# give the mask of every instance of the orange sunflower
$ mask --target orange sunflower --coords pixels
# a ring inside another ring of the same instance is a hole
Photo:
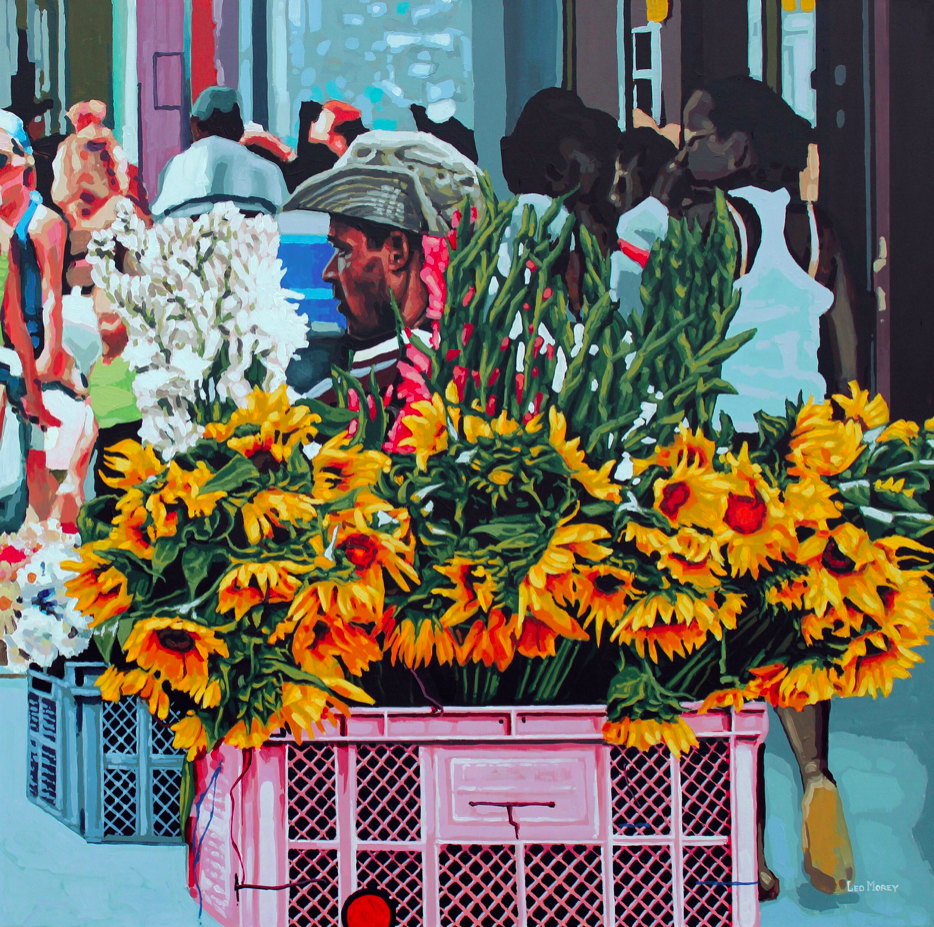
[[[207,736],[202,722],[194,712],[189,711],[186,716],[171,726],[174,733],[173,746],[180,750],[187,750],[187,759],[192,762],[201,752],[207,748]]]
[[[168,694],[164,691],[163,680],[160,676],[141,669],[134,669],[124,673],[111,666],[96,680],[96,686],[100,689],[102,699],[109,701],[117,701],[123,696],[137,696],[147,702],[150,713],[164,720],[168,717],[170,704]]]
[[[729,478],[711,469],[702,467],[699,460],[690,466],[685,455],[669,478],[656,480],[654,485],[655,499],[655,508],[666,517],[672,526],[692,526],[714,531],[721,526],[728,493],[732,484]]]
[[[404,618],[400,620],[391,619],[386,628],[387,634],[386,648],[390,653],[393,664],[398,661],[409,668],[416,669],[421,665],[428,666],[434,658],[439,665],[452,664],[458,644],[450,630],[428,618],[423,619],[416,623],[413,619]]]
[[[726,554],[734,577],[750,574],[753,579],[758,579],[760,569],[772,570],[771,562],[779,562],[795,551],[797,539],[793,520],[782,504],[778,490],[765,481],[760,465],[751,463],[748,453],[748,446],[744,443],[738,457],[729,454],[727,458],[734,480],[734,487],[728,492],[722,527],[717,533],[717,540],[726,547]]]
[[[614,502],[618,505],[621,501],[621,487],[612,480],[610,476],[615,467],[615,461],[608,461],[597,471],[586,464],[584,451],[579,448],[581,437],[568,441],[567,436],[567,422],[563,413],[559,412],[555,406],[551,406],[549,411],[550,433],[549,442],[562,458],[570,471],[572,478],[578,481],[593,498]]]
[[[414,451],[418,468],[423,471],[427,469],[427,462],[430,457],[447,450],[451,433],[456,435],[460,419],[460,410],[454,406],[447,406],[442,396],[435,392],[430,401],[423,400],[412,403],[410,407],[414,414],[404,415],[401,420],[410,433],[399,441],[399,446]]]
[[[219,683],[209,679],[208,658],[214,654],[224,657],[230,656],[227,645],[213,630],[202,625],[176,617],[154,617],[136,622],[124,646],[126,658],[148,672],[157,674],[177,690],[191,694],[203,707],[215,707],[219,704],[221,695]]]
[[[303,406],[291,406],[288,399],[286,384],[271,393],[267,393],[257,386],[248,398],[246,407],[235,411],[227,423],[210,423],[205,430],[205,436],[220,442],[226,442],[230,448],[248,457],[266,453],[279,463],[289,458],[294,448],[305,444],[317,434],[316,425],[321,418]],[[243,427],[251,428],[248,433],[239,437],[234,436],[237,429]]]
[[[259,491],[250,501],[243,504],[241,512],[245,532],[250,543],[256,545],[273,537],[273,529],[312,521],[316,517],[317,511],[312,498],[306,494],[273,488]]]
[[[456,647],[456,657],[459,664],[464,667],[468,662],[478,663],[482,662],[487,667],[495,665],[500,672],[504,671],[513,660],[516,649],[516,635],[519,624],[518,617],[514,615],[509,618],[501,609],[494,609],[483,619],[474,620],[462,643]]]
[[[883,397],[879,394],[870,400],[869,390],[861,390],[856,381],[852,381],[848,384],[851,394],[850,398],[838,393],[832,397],[842,409],[846,418],[857,421],[870,430],[887,424],[889,420],[889,410]]]
[[[76,600],[76,607],[83,614],[92,618],[90,627],[96,627],[109,619],[127,611],[132,604],[133,596],[129,594],[127,577],[96,552],[105,548],[99,541],[83,545],[79,550],[80,562],[63,562],[62,567],[79,575],[64,584],[71,597]]]
[[[667,446],[657,448],[650,458],[633,460],[633,473],[637,476],[653,465],[676,471],[682,465],[690,469],[705,471],[711,470],[716,454],[716,445],[705,437],[699,428],[693,433],[686,424],[682,424],[673,443]]]
[[[223,614],[233,609],[238,621],[254,607],[267,603],[273,604],[291,602],[302,585],[300,577],[316,568],[311,564],[300,564],[285,559],[263,562],[240,562],[221,579],[218,596],[218,611]]]
[[[798,415],[790,444],[788,459],[792,464],[788,471],[789,475],[805,478],[809,476],[836,476],[845,471],[853,464],[863,451],[862,431],[857,422],[851,419],[844,422],[834,420],[831,402],[816,403],[810,398]]]
[[[664,743],[672,753],[678,756],[697,746],[698,742],[693,731],[681,717],[667,722],[651,719],[634,719],[626,718],[618,722],[606,722],[603,727],[603,736],[608,743],[645,751]]]
[[[107,467],[120,475],[113,478],[101,473],[101,478],[110,488],[126,490],[135,487],[149,479],[163,473],[166,466],[159,458],[152,447],[133,440],[124,440],[106,449],[104,460]]]
[[[434,565],[435,570],[450,581],[454,585],[440,587],[431,591],[453,601],[440,620],[444,627],[454,627],[472,618],[479,612],[486,613],[490,611],[498,592],[497,582],[491,570],[485,565],[456,554],[450,561],[440,565]]]
[[[609,563],[592,565],[581,565],[573,576],[574,587],[580,610],[587,613],[584,623],[585,629],[594,623],[596,642],[600,643],[604,623],[614,627],[621,620],[631,597],[637,593],[634,581],[636,576],[630,571]]]
[[[647,556],[658,555],[658,566],[666,570],[679,582],[701,589],[709,590],[719,588],[726,573],[723,557],[716,539],[712,536],[689,527],[680,528],[673,536],[659,530],[643,526],[631,521],[626,527],[626,541],[635,541],[637,548]]]

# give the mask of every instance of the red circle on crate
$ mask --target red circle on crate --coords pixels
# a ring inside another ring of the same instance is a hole
[[[341,918],[343,927],[395,927],[396,922],[395,905],[390,897],[383,891],[373,888],[364,888],[354,893],[348,897],[342,909]]]

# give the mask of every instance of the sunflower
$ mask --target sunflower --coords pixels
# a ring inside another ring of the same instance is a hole
[[[238,621],[253,608],[267,602],[271,604],[291,602],[302,583],[298,577],[314,569],[314,565],[297,563],[287,560],[260,562],[238,562],[221,580],[218,596],[218,611],[222,614],[234,609]]]
[[[915,489],[911,488],[905,489],[906,481],[904,478],[896,479],[893,477],[889,477],[885,480],[877,479],[872,486],[877,493],[883,492],[895,495],[903,495],[907,498],[912,499],[915,493]]]
[[[379,661],[382,656],[382,649],[370,633],[357,625],[346,624],[341,621],[323,621],[306,618],[300,622],[295,630],[292,641],[292,654],[296,662],[305,671],[321,675],[320,661],[333,661],[333,657],[339,657],[352,675],[359,675],[368,669],[371,664]],[[332,671],[324,675],[334,675]]]
[[[451,433],[455,436],[459,425],[460,411],[455,407],[446,406],[445,401],[440,394],[435,393],[429,401],[423,400],[412,403],[410,407],[415,413],[402,416],[402,423],[411,433],[399,441],[400,447],[409,448],[414,451],[418,468],[423,471],[427,469],[428,458],[447,450]]]
[[[157,537],[174,535],[176,520],[172,520],[167,510],[169,506],[184,504],[189,518],[203,517],[211,514],[219,501],[227,496],[225,491],[204,492],[203,488],[216,476],[203,461],[198,461],[194,470],[188,470],[171,461],[169,465],[166,482],[163,488],[149,497],[146,505],[153,518]]]
[[[717,541],[726,546],[726,554],[734,577],[750,574],[754,579],[758,579],[760,569],[771,570],[771,561],[779,562],[786,556],[794,553],[797,541],[793,520],[783,507],[777,490],[765,481],[760,465],[751,463],[748,453],[748,446],[744,443],[738,457],[727,456],[736,487],[728,492],[722,527],[717,534]]]
[[[697,710],[697,714],[703,714],[716,709],[730,708],[736,711],[742,710],[748,695],[744,689],[729,688],[716,691],[708,695]]]
[[[516,648],[520,655],[529,658],[540,658],[556,656],[555,643],[558,634],[551,628],[528,614],[523,622],[520,636],[516,643]]]
[[[842,504],[835,502],[833,498],[837,493],[835,489],[818,477],[809,474],[789,484],[783,492],[784,509],[796,526],[818,530],[826,530],[828,522],[839,518],[842,510]]]
[[[866,615],[847,603],[842,606],[827,609],[821,614],[814,612],[807,612],[800,618],[802,636],[809,646],[813,644],[815,640],[825,640],[824,635],[828,633],[832,636],[847,639],[860,632],[867,620]]]
[[[157,673],[175,689],[198,696],[197,700],[206,707],[215,707],[220,697],[219,685],[209,685],[208,658],[214,654],[224,657],[230,656],[227,645],[212,629],[177,617],[154,617],[136,622],[124,645],[126,658],[148,672]]]
[[[586,611],[585,630],[592,622],[595,626],[596,642],[600,643],[604,623],[614,627],[622,617],[630,599],[637,591],[635,585],[635,575],[630,571],[609,563],[592,565],[581,565],[572,579],[581,612]]]
[[[453,601],[440,620],[444,627],[453,627],[470,619],[479,612],[486,613],[490,611],[498,592],[498,586],[492,571],[488,566],[456,554],[450,561],[440,565],[434,565],[434,569],[451,582],[454,586],[442,586],[431,591]]]
[[[379,451],[365,450],[359,445],[351,444],[351,437],[344,431],[326,442],[312,459],[312,467],[314,475],[313,496],[319,502],[337,501],[350,492],[371,487],[376,483],[382,473],[390,471],[391,459]]]
[[[689,527],[680,528],[673,536],[657,529],[648,528],[631,521],[626,528],[626,541],[635,541],[638,550],[649,556],[659,555],[658,566],[668,571],[678,582],[707,590],[719,588],[726,573],[723,557],[716,539],[710,535]]]
[[[306,494],[273,488],[259,491],[250,501],[243,504],[241,511],[245,532],[250,543],[254,545],[260,544],[263,540],[273,538],[273,528],[281,528],[298,523],[313,521],[317,514],[313,499]]]
[[[673,443],[665,447],[658,447],[649,459],[633,459],[633,473],[637,476],[653,465],[674,471],[683,465],[701,471],[711,471],[716,454],[716,445],[704,436],[700,428],[693,433],[686,424],[682,424]]]
[[[863,451],[862,431],[856,421],[850,420],[844,422],[834,421],[832,407],[829,402],[816,403],[810,398],[798,414],[790,445],[788,459],[792,464],[788,471],[789,475],[805,478],[811,476],[836,476],[850,468]]]
[[[809,568],[804,580],[803,607],[822,618],[828,609],[837,610],[844,608],[847,603],[870,616],[881,618],[884,610],[879,587],[890,586],[898,590],[905,584],[906,576],[891,560],[884,547],[873,543],[866,532],[848,522],[831,531],[817,532],[800,544],[796,557],[798,563]]]
[[[571,593],[574,588],[574,573],[569,573],[546,577],[543,588],[535,585],[526,578],[519,587],[520,622],[519,633],[526,617],[532,617],[564,639],[586,641],[590,637],[567,607],[575,604]]]
[[[488,667],[494,664],[501,673],[509,666],[514,657],[516,649],[516,636],[519,624],[517,615],[509,617],[500,609],[493,609],[485,619],[479,619],[474,621],[461,644],[456,647],[456,657],[459,664],[464,667],[468,662],[481,663]]]
[[[861,390],[856,381],[852,381],[848,384],[852,397],[836,394],[832,397],[842,409],[846,418],[859,422],[868,429],[873,429],[887,424],[889,420],[889,410],[883,397],[878,395],[869,401],[869,390]]]
[[[780,663],[750,669],[751,680],[745,686],[746,697],[752,700],[762,698],[774,706],[800,710],[809,705],[828,700],[835,694],[839,694],[840,668],[823,666],[819,658],[814,657],[803,661],[790,668]]]
[[[162,677],[142,669],[134,669],[124,673],[111,666],[95,682],[101,693],[102,700],[117,701],[124,695],[137,696],[147,702],[150,713],[164,720],[168,717],[169,707],[169,698],[163,687]]]
[[[154,553],[152,542],[152,528],[147,528],[148,513],[143,503],[121,509],[113,520],[113,526],[107,541],[107,546],[112,549],[126,550],[143,560],[152,560]],[[142,503],[143,495],[136,490],[130,490],[126,496],[133,494],[135,503],[138,493],[138,501]]]
[[[110,477],[101,472],[101,479],[110,487],[116,489],[130,489],[162,473],[166,466],[159,458],[152,447],[133,440],[124,440],[106,449],[104,461],[108,468],[117,472],[120,476]]]
[[[186,716],[171,726],[174,733],[173,745],[176,749],[188,751],[187,757],[188,761],[194,761],[200,752],[207,749],[207,740],[205,728],[195,712],[189,711]]]
[[[889,424],[876,440],[880,443],[890,441],[899,440],[910,446],[911,440],[919,435],[920,430],[917,423],[903,420],[899,420]]]
[[[439,664],[451,664],[454,660],[457,643],[450,630],[429,618],[422,619],[417,623],[408,617],[400,621],[392,620],[387,626],[387,637],[386,648],[390,653],[393,664],[400,660],[403,665],[416,670],[420,665],[428,666],[434,658]]]
[[[529,585],[541,589],[545,588],[547,577],[571,574],[579,559],[600,563],[612,554],[611,549],[595,542],[610,539],[610,534],[606,529],[598,525],[589,523],[573,523],[573,519],[577,512],[560,520],[539,560],[529,571],[525,580]]]
[[[63,562],[62,567],[79,575],[65,583],[65,587],[70,596],[76,600],[76,607],[83,614],[92,618],[90,627],[95,627],[128,610],[133,602],[133,596],[128,593],[128,578],[97,553],[102,547],[99,541],[83,545],[79,550],[80,562]]]
[[[625,718],[617,722],[606,722],[603,726],[603,736],[608,743],[624,747],[635,748],[645,751],[664,743],[673,754],[679,756],[698,746],[698,742],[693,731],[681,717],[672,720],[664,721],[649,719],[635,719]]]
[[[721,607],[712,593],[706,599],[699,599],[682,592],[667,591],[640,599],[630,608],[614,630],[611,639],[635,647],[642,658],[647,652],[652,662],[658,662],[658,647],[671,659],[677,654],[685,656],[703,644],[710,633],[720,641],[724,628],[735,628],[736,617],[742,606],[742,596],[728,597],[728,603]]]
[[[655,508],[664,515],[672,526],[685,525],[715,530],[721,526],[727,495],[732,485],[731,480],[726,476],[701,466],[699,460],[690,466],[685,455],[669,478],[655,480]]]
[[[465,416],[463,422],[463,431],[465,439],[470,443],[475,444],[482,438],[487,439],[492,439],[496,436],[507,437],[523,430],[528,434],[534,434],[541,430],[541,415],[536,415],[523,425],[509,416],[504,410],[497,416],[490,419],[473,415]]]
[[[239,720],[228,732],[223,739],[224,743],[242,750],[257,749],[263,746],[272,734],[276,732],[283,724],[279,713],[275,713],[263,723],[255,715],[248,726],[244,720]]]
[[[580,437],[576,438],[571,441],[567,441],[567,422],[564,415],[553,405],[549,411],[550,432],[549,443],[559,454],[571,472],[571,476],[581,484],[592,497],[619,504],[621,500],[621,487],[610,479],[610,474],[615,466],[615,461],[607,461],[598,472],[586,464],[584,451],[579,449]]]
[[[205,436],[220,442],[226,442],[231,449],[248,457],[263,453],[269,454],[273,459],[280,463],[289,457],[296,446],[305,444],[317,434],[316,424],[322,419],[306,407],[289,405],[287,388],[284,384],[272,393],[268,393],[257,387],[248,398],[246,407],[235,411],[227,423],[210,423],[205,430]],[[251,428],[251,432],[238,437],[234,436],[237,429],[243,427]]]

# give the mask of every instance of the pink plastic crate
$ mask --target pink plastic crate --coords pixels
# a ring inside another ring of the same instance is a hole
[[[560,927],[572,923],[579,927],[756,927],[758,923],[755,795],[757,751],[769,727],[764,705],[747,705],[738,716],[729,710],[686,716],[701,745],[679,761],[660,748],[646,753],[607,746],[600,737],[603,711],[592,707],[448,710],[440,717],[425,711],[360,710],[330,734],[300,746],[284,737],[247,756],[224,746],[198,764],[199,795],[193,810],[189,859],[191,895],[224,927],[338,927],[341,902],[359,887],[379,886],[394,897],[401,927]]]

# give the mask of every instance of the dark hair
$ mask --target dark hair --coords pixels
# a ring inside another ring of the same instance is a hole
[[[530,98],[519,117],[512,133],[501,140],[504,178],[513,194],[534,193],[555,196],[568,191],[559,188],[559,180],[572,186],[577,182],[572,175],[568,177],[570,166],[567,151],[561,149],[567,140],[575,140],[584,153],[596,162],[598,178],[588,198],[600,202],[606,199],[612,179],[615,152],[621,134],[616,120],[608,113],[587,107],[576,93],[559,88],[546,88]]]
[[[678,147],[666,137],[650,127],[641,127],[628,130],[621,135],[617,148],[617,162],[624,166],[636,158],[636,169],[646,189],[650,189],[661,170],[677,155]]]
[[[197,124],[203,136],[215,136],[239,142],[244,133],[244,125],[239,107],[235,105],[228,113],[217,108],[204,119],[193,117],[193,121]]]
[[[428,117],[426,107],[414,103],[410,107],[418,131],[428,133],[449,144],[472,161],[477,164],[478,158],[474,132],[457,119],[453,117],[439,124]]]
[[[794,112],[785,100],[761,81],[745,76],[725,79],[708,84],[705,89],[714,102],[710,117],[720,138],[724,139],[737,130],[749,134],[758,163],[759,181],[777,187],[797,180],[797,175],[807,167],[808,145],[813,139],[813,131],[808,121]]]

